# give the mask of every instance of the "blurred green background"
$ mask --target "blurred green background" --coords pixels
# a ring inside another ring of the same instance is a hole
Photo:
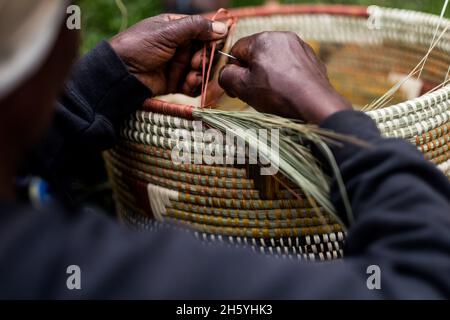
[[[122,16],[115,0],[79,0],[78,2],[82,10],[83,29],[83,42],[82,51],[85,52],[94,46],[101,39],[108,38],[115,34],[120,30],[122,23]],[[286,3],[329,3],[352,4],[369,5],[373,4],[383,6],[410,9],[424,11],[439,14],[443,6],[444,0],[330,0],[326,1],[314,0],[285,0],[279,2]],[[129,26],[142,19],[164,12],[163,0],[122,0],[126,7],[128,12],[128,24]],[[231,0],[231,7],[246,6],[253,6],[262,4],[266,2],[265,0]]]

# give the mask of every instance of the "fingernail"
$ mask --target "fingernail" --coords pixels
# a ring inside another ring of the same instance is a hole
[[[212,28],[214,33],[221,34],[226,34],[228,30],[227,25],[221,22],[216,21],[212,23]]]

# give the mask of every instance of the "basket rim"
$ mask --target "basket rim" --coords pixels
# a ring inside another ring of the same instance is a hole
[[[230,14],[239,18],[258,16],[267,16],[281,14],[319,14],[338,15],[368,18],[370,14],[367,6],[355,5],[331,4],[266,4],[268,5],[234,8],[228,9]],[[210,18],[215,14],[215,12],[212,12],[204,14],[205,17]]]
[[[399,11],[412,12],[432,17],[439,17],[434,14],[411,10],[391,8],[380,6],[342,5],[344,4],[274,4],[235,8],[228,9],[230,14],[239,18],[254,17],[261,17],[275,15],[292,15],[296,14],[325,15],[331,15],[353,17],[367,19],[372,15],[372,11],[374,7],[382,9],[387,9]],[[150,112],[191,120],[195,120],[193,114],[195,107],[190,105],[186,105],[159,100],[158,97],[151,97],[145,101],[140,110]],[[415,99],[403,101],[400,105],[427,98],[431,93],[425,93]],[[438,91],[450,92],[450,84],[445,86]],[[207,18],[210,18],[217,12],[212,12],[202,15]],[[382,109],[390,109],[398,105],[391,105]]]

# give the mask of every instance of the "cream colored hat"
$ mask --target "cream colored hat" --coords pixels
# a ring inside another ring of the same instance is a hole
[[[61,23],[68,4],[67,0],[0,0],[0,99],[10,93],[40,67],[49,53],[58,35]]]

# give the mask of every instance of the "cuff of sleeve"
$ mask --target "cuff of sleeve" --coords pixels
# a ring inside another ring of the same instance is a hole
[[[374,121],[368,116],[362,112],[351,110],[347,110],[345,111],[337,112],[326,119],[321,123],[320,127],[332,131],[357,138],[365,142],[371,143],[381,139],[381,134]],[[339,145],[331,145],[330,147],[332,150],[338,163],[342,163],[344,160],[353,155],[361,148],[361,146],[348,143],[344,143]]]
[[[82,97],[88,106],[92,106],[96,115],[100,114],[110,121],[113,126],[117,127],[127,115],[139,108],[145,100],[152,95],[151,91],[133,75],[129,73],[125,65],[121,59],[112,48],[107,41],[103,41],[81,59],[77,69],[77,78],[83,80],[76,83],[76,91],[82,93]]]

